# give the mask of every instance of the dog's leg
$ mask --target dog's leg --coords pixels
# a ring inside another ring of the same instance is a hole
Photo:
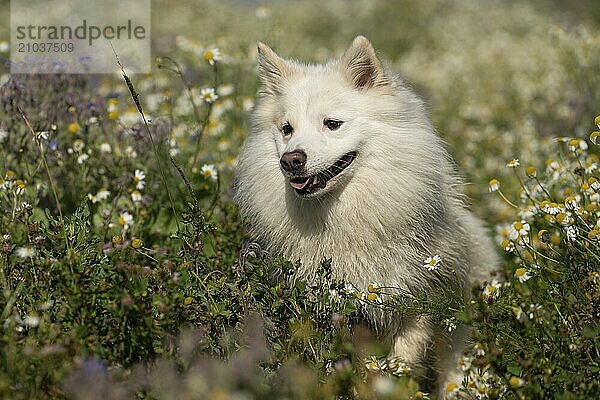
[[[466,347],[466,340],[468,336],[468,330],[465,326],[460,326],[450,334],[443,332],[436,336],[435,347],[434,368],[437,374],[436,391],[434,394],[436,399],[446,399],[448,393],[449,385],[457,385],[460,389],[464,378],[464,374],[458,364],[460,358],[461,358]]]
[[[405,322],[402,326],[401,332],[395,337],[392,356],[398,357],[407,363],[414,370],[414,375],[427,391],[434,390],[433,397],[439,399],[445,399],[447,386],[452,383],[460,387],[465,376],[457,364],[465,348],[468,331],[465,327],[459,327],[450,334],[437,328],[430,316],[422,316],[417,319]],[[435,375],[435,382],[431,379]]]
[[[395,338],[392,353],[392,357],[397,357],[404,361],[413,369],[416,376],[423,376],[426,372],[426,360],[428,349],[432,344],[433,332],[433,323],[430,316],[421,316],[416,319],[405,321],[402,325],[400,333]]]

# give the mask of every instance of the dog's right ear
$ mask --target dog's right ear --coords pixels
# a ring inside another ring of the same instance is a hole
[[[267,45],[259,41],[258,46],[258,56],[259,76],[264,87],[264,91],[270,94],[279,94],[283,92],[283,88],[285,81],[294,73],[294,67],[290,62],[285,60],[278,55]]]

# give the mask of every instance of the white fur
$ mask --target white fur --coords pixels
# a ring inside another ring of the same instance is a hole
[[[342,59],[322,65],[306,65],[281,58],[265,45],[259,43],[259,66],[263,89],[252,116],[252,130],[239,157],[236,172],[235,197],[252,238],[273,253],[302,263],[297,276],[310,280],[322,260],[331,257],[334,276],[364,290],[372,282],[404,289],[419,288],[435,290],[457,278],[466,283],[484,280],[497,264],[497,259],[480,221],[466,209],[451,161],[428,118],[422,101],[398,78],[383,68],[370,43],[363,37],[357,37]],[[439,370],[438,386],[441,390],[457,372],[449,367],[463,349],[462,336],[439,341],[439,322],[425,316],[417,320],[401,319],[393,315],[382,316],[373,312],[367,316],[380,332],[390,331],[396,338],[392,351],[414,365],[426,365],[425,350],[433,347],[433,364],[424,367]],[[307,154],[306,173],[312,174],[327,168],[347,152],[357,151],[356,159],[321,195],[308,199],[299,197],[282,172],[279,161],[283,153],[300,149]],[[444,261],[440,270],[433,273],[423,267],[424,259],[438,253]],[[329,131],[322,125],[325,117],[345,121],[337,131]],[[295,128],[291,136],[285,138],[279,128],[287,121]]]

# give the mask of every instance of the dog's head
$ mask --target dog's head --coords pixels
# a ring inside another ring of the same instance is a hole
[[[365,37],[358,36],[341,58],[324,65],[306,65],[282,58],[264,43],[258,43],[259,63],[259,72],[262,84],[261,98],[254,114],[255,129],[271,132],[276,145],[281,172],[292,190],[301,198],[316,198],[343,187],[352,177],[363,156],[362,150],[374,119],[374,114],[393,113],[393,109],[385,99],[394,93],[386,73],[371,44]]]

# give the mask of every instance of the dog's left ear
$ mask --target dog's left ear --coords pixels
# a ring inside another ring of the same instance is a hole
[[[381,62],[378,58],[372,45],[366,37],[362,36],[357,36],[353,41],[351,45],[341,58],[340,65],[345,71],[346,74],[355,87],[359,89],[367,89],[373,87],[386,85],[389,82],[386,76],[385,71]]]

